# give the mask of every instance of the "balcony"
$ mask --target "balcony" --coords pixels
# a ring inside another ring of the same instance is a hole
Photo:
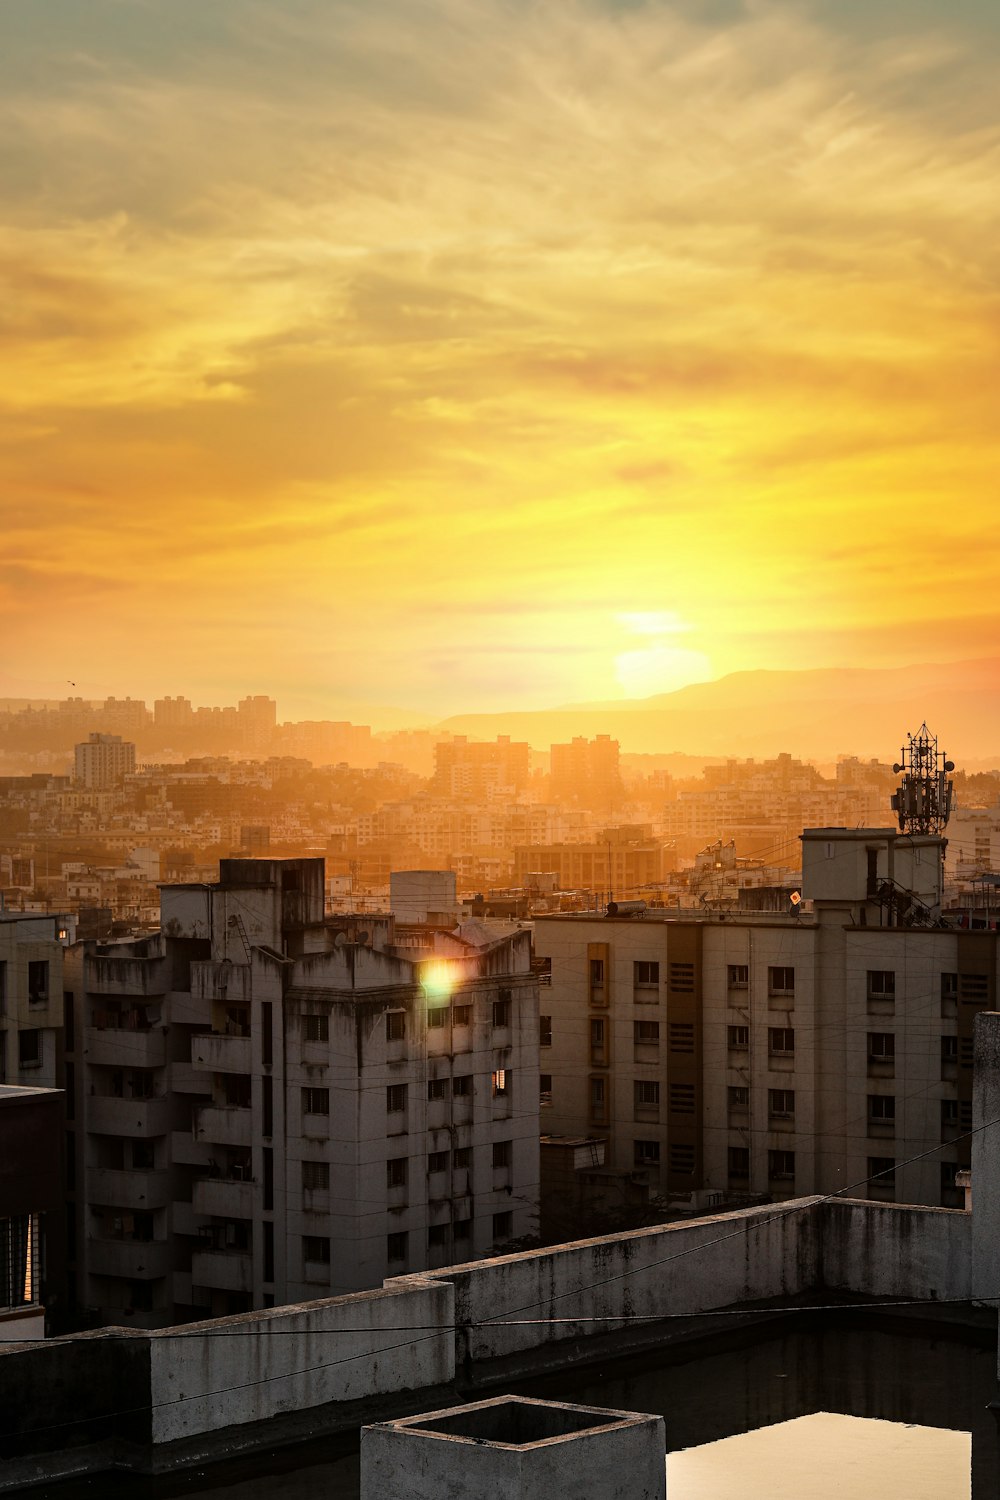
[[[251,997],[251,971],[248,964],[235,964],[231,962],[197,961],[191,964],[191,992],[193,997],[204,1002],[220,1001],[235,1004],[249,1004]]]
[[[167,1058],[167,1044],[166,1029],[159,1026],[146,1029],[137,1029],[99,1025],[86,1028],[86,1037],[89,1063],[120,1068],[150,1068],[166,1066]]]
[[[171,1134],[171,1161],[176,1165],[190,1165],[208,1168],[211,1160],[213,1148],[211,1142],[195,1140],[190,1130],[185,1131],[175,1130]]]
[[[91,1133],[115,1136],[137,1136],[144,1139],[163,1136],[170,1130],[171,1118],[170,1100],[162,1097],[129,1099],[116,1097],[92,1096],[87,1101],[86,1127]]]
[[[87,1197],[91,1204],[124,1209],[152,1209],[166,1207],[170,1200],[169,1176],[166,1171],[119,1170],[115,1169],[93,1168],[87,1174]]]
[[[222,1178],[201,1178],[193,1184],[192,1204],[195,1214],[233,1219],[251,1219],[253,1210],[253,1182]]]
[[[192,1257],[191,1278],[193,1286],[247,1293],[252,1291],[252,1258],[249,1252],[207,1250],[195,1252]]]
[[[89,955],[85,961],[85,987],[88,992],[96,995],[130,997],[153,997],[165,995],[169,988],[168,966],[165,957],[141,958],[126,956],[111,956]]]
[[[169,1275],[172,1263],[171,1246],[169,1242],[102,1238],[87,1241],[87,1257],[90,1274],[135,1280],[152,1280]]]
[[[175,1094],[200,1095],[203,1099],[211,1096],[213,1089],[211,1076],[205,1072],[197,1069],[188,1063],[174,1062],[171,1071],[171,1089]]]
[[[252,1114],[249,1108],[230,1106],[205,1106],[197,1110],[193,1133],[197,1140],[222,1145],[250,1147],[252,1137]]]
[[[197,1071],[244,1074],[251,1073],[251,1037],[225,1034],[198,1034],[191,1038],[191,1066]]]

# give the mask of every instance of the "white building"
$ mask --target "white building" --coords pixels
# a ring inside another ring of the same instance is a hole
[[[944,927],[940,917],[942,839],[902,836],[889,829],[810,829],[803,838],[803,890],[813,910],[789,907],[788,914],[638,912],[625,916],[571,915],[536,918],[536,952],[552,966],[540,1000],[542,1123],[547,1134],[605,1138],[607,1166],[627,1177],[639,1174],[654,1195],[701,1204],[756,1195],[780,1198],[852,1187],[857,1195],[927,1204],[961,1205],[954,1172],[968,1163],[971,1110],[972,1022],[977,1012],[994,1006],[997,982],[997,934]],[[896,1171],[896,1163],[933,1149],[936,1154]]]
[[[519,932],[477,947],[446,931],[398,927],[388,914],[323,920],[323,860],[223,860],[219,884],[163,887],[160,935],[144,943],[76,949],[74,985],[79,1106],[75,1123],[78,1299],[116,1321],[154,1327],[179,1317],[236,1312],[376,1286],[386,1277],[490,1253],[535,1231],[538,1194],[538,988],[531,970],[529,933]]]
[[[118,735],[91,733],[87,741],[75,746],[74,776],[77,783],[90,789],[106,790],[122,783],[126,776],[134,773],[136,764],[136,744],[125,741]]]

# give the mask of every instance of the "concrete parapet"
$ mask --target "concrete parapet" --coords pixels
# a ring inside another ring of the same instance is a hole
[[[361,1449],[361,1500],[541,1500],[551,1500],[552,1495],[572,1495],[575,1500],[665,1500],[665,1438],[663,1418],[650,1415],[507,1396],[362,1428]]]

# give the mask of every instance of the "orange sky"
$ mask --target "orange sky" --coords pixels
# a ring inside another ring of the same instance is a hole
[[[203,702],[268,690],[288,716],[334,713],[343,701],[397,704],[428,715],[650,693],[741,668],[902,662],[1000,654],[996,481],[999,434],[997,18],[986,5],[816,0],[816,4],[487,0],[127,0],[10,0],[4,11],[0,106],[0,477],[4,562],[0,572],[0,695],[137,694],[183,691]]]

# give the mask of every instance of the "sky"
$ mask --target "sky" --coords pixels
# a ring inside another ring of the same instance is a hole
[[[393,704],[426,716],[648,695],[746,668],[904,664],[1000,654],[996,473],[1000,435],[1000,119],[995,108],[1000,12],[992,0],[815,0],[815,4],[688,0],[107,0],[6,0],[0,13],[0,696],[186,693],[200,703],[271,692],[283,717],[336,715],[344,704]]]

